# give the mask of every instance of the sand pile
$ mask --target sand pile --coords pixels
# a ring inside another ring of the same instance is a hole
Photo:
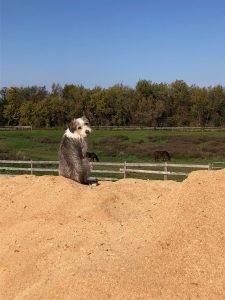
[[[99,187],[82,186],[64,178],[47,176],[40,177],[30,176],[19,176],[12,178],[0,178],[0,299],[128,299],[225,299],[225,170],[193,172],[185,182],[161,181],[122,180],[115,183],[102,181]]]

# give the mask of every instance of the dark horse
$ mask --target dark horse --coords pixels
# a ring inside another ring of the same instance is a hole
[[[94,153],[90,152],[86,152],[86,156],[90,162],[91,161],[94,162],[94,161],[99,162],[99,160],[98,156]]]
[[[159,161],[157,160],[161,159],[165,161],[167,161],[171,159],[171,158],[170,154],[166,151],[155,151],[154,153],[155,161]]]

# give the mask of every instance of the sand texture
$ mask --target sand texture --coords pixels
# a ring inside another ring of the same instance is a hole
[[[125,179],[117,182],[101,182],[98,187],[83,186],[62,177],[26,175],[0,178],[0,300],[17,299],[35,300],[64,299],[158,299],[166,300],[177,299],[225,299],[225,170],[218,171],[202,171],[194,172],[182,183],[171,181],[150,181]]]

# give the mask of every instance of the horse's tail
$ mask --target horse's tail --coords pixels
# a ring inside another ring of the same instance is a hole
[[[167,152],[168,156],[168,160],[172,159],[171,158],[171,155]]]

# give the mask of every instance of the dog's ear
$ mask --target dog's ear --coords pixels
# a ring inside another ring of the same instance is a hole
[[[74,120],[73,120],[69,123],[68,127],[71,133],[74,133],[76,131],[78,123],[77,122],[75,118]]]
[[[84,116],[83,114],[82,118],[84,122],[86,122],[90,123],[90,121],[85,114]]]

